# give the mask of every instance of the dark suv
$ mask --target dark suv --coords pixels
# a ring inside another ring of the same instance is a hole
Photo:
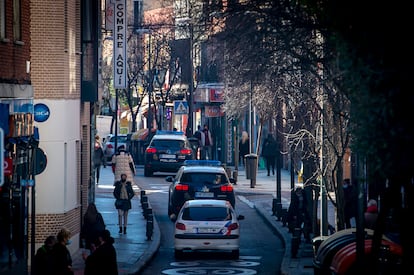
[[[154,172],[177,172],[179,168],[183,165],[184,161],[194,159],[194,153],[188,140],[183,132],[175,131],[158,131],[152,138],[148,146],[145,151],[144,176],[148,177],[152,176]]]
[[[175,177],[171,176],[166,177],[166,181],[171,183],[169,187],[168,214],[172,219],[174,217],[170,215],[177,215],[185,201],[195,199],[220,199],[229,201],[234,208],[235,206],[235,196],[233,187],[234,179],[229,178],[225,170],[220,161],[204,160],[194,160],[190,161],[186,161],[182,167],[177,172]]]

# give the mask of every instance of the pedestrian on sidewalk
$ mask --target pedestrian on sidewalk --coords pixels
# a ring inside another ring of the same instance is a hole
[[[202,147],[200,146],[202,145],[201,141],[201,137],[203,134],[201,130],[201,126],[199,124],[197,127],[197,131],[195,132],[193,136],[196,138],[197,138],[198,142],[197,147],[196,159],[200,159],[201,155],[201,152],[200,151]]]
[[[72,269],[72,258],[69,250],[66,246],[70,244],[70,238],[71,234],[69,230],[62,228],[57,235],[57,243],[53,247],[52,251],[53,265],[53,273],[51,274],[58,275],[72,275],[75,273]]]
[[[53,255],[52,250],[57,241],[56,236],[52,235],[50,235],[45,239],[44,243],[37,251],[35,255],[34,270],[35,271],[31,274],[38,275],[43,275],[52,274],[53,270],[52,271],[53,265]]]
[[[96,205],[93,203],[89,203],[88,207],[84,215],[83,219],[83,223],[82,227],[81,232],[82,243],[84,243],[84,248],[88,249],[92,251],[99,235],[104,231],[106,227],[105,223],[101,214],[97,209]]]
[[[213,140],[212,135],[209,129],[207,124],[204,124],[201,137],[202,153],[202,157],[200,157],[204,160],[211,160],[212,158],[212,152]]]
[[[105,230],[99,234],[97,243],[96,244],[96,248],[92,253],[88,255],[84,252],[82,256],[85,261],[85,270],[84,274],[87,275],[105,274],[112,275],[118,275],[117,258],[116,250],[113,245],[115,241],[111,235],[109,230]]]
[[[244,168],[246,164],[245,157],[250,151],[250,143],[248,134],[246,131],[242,131],[241,140],[240,138],[239,145],[239,160],[243,165]]]
[[[115,199],[115,206],[118,211],[118,215],[119,233],[123,233],[126,234],[127,223],[128,219],[128,213],[131,208],[131,200],[135,194],[133,190],[131,182],[128,180],[127,182],[127,176],[125,173],[121,175],[121,179],[115,182],[114,186],[115,186],[113,193]]]
[[[121,179],[121,174],[126,174],[129,181],[133,184],[134,182],[134,177],[136,173],[135,165],[132,157],[129,152],[126,151],[125,145],[121,145],[120,147],[119,145],[118,151],[112,158],[112,170],[114,174],[114,182],[115,182]]]
[[[357,191],[356,189],[351,182],[350,179],[344,179],[343,182],[342,186],[344,194],[344,208],[345,228],[347,229],[352,227],[352,223],[351,220],[356,218],[356,214],[357,196]]]
[[[289,233],[293,233],[295,229],[300,229],[304,236],[306,242],[310,242],[311,227],[310,224],[310,216],[307,210],[307,202],[306,197],[304,191],[302,187],[297,187],[293,192],[291,197],[292,199],[289,206],[287,216],[287,220],[289,231]]]
[[[96,136],[95,138],[95,142],[93,156],[93,165],[95,172],[96,183],[98,184],[99,183],[100,175],[100,170],[102,165],[103,165],[105,169],[106,165],[106,161],[104,155],[104,154],[101,143],[100,144],[99,136]]]
[[[277,152],[277,145],[275,140],[272,134],[270,132],[265,140],[264,140],[262,148],[262,155],[265,159],[267,171],[267,176],[270,176],[270,171],[272,168],[272,174],[275,175],[275,163]]]

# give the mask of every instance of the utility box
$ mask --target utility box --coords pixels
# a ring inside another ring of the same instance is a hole
[[[246,166],[246,179],[250,179],[251,183],[251,188],[253,188],[254,187],[256,182],[257,168],[257,162],[258,158],[257,154],[247,154],[246,156],[245,154]]]

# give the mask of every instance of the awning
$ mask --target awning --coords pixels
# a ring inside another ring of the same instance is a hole
[[[131,140],[133,141],[137,141],[141,140],[142,141],[146,139],[148,135],[148,129],[146,128],[144,129],[139,129],[138,131],[131,134]]]

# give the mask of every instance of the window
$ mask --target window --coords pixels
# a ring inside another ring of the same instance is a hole
[[[188,207],[190,208],[185,208],[183,211],[182,218],[183,220],[204,221],[224,221],[229,219],[229,216],[231,217],[231,214],[229,215],[229,211],[227,208],[221,207]]]
[[[22,37],[21,36],[21,13],[20,0],[14,0],[13,3],[13,33],[14,41],[21,41]]]
[[[2,39],[6,37],[5,30],[6,19],[5,12],[5,0],[0,0],[0,39]]]

